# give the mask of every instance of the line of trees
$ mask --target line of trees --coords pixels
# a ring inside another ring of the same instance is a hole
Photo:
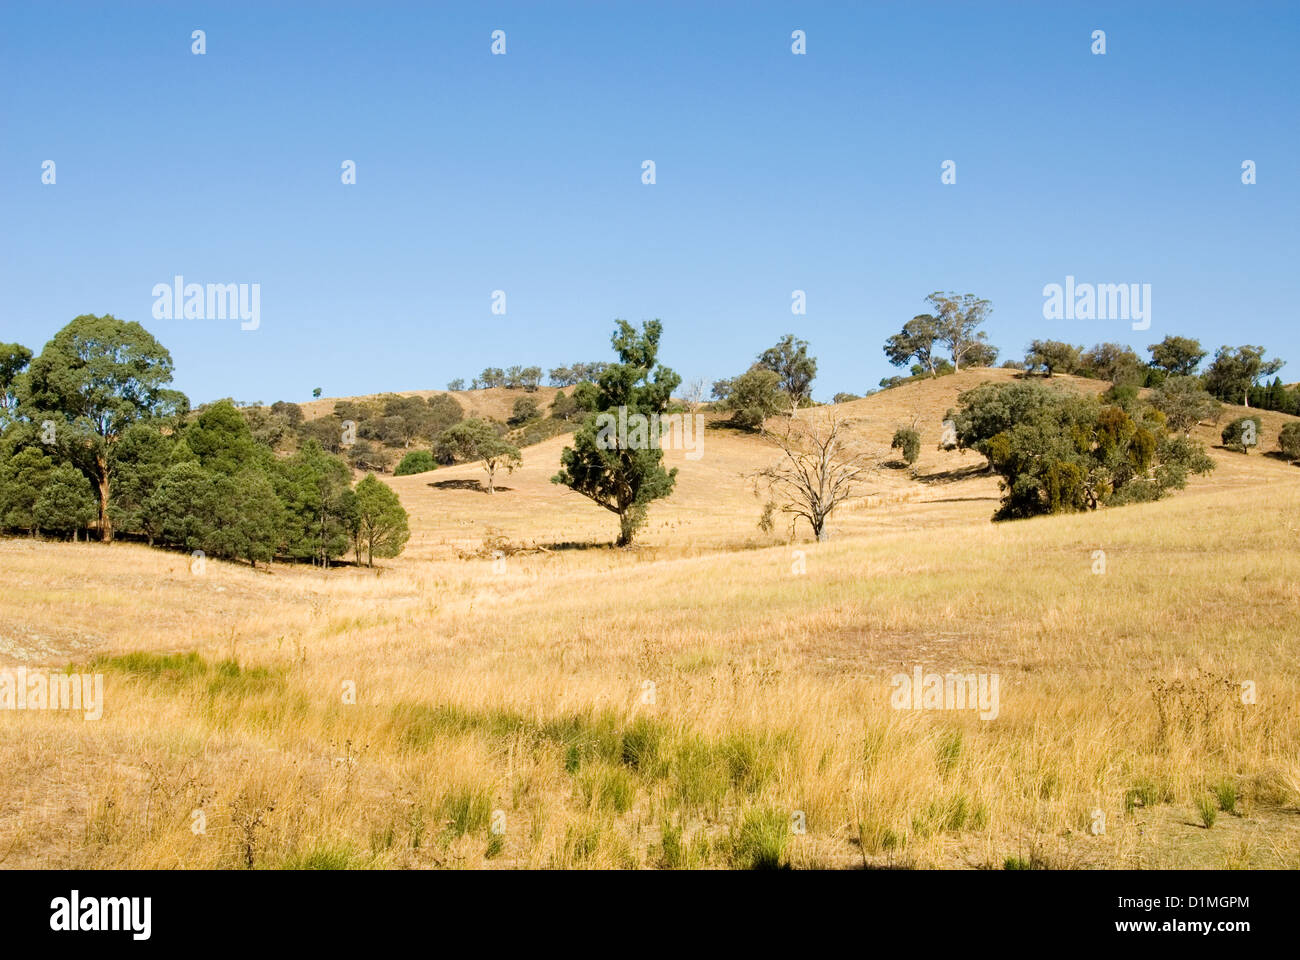
[[[1197,339],[1169,334],[1161,342],[1147,346],[1150,360],[1144,360],[1128,345],[1113,342],[1094,345],[1091,349],[1056,340],[1033,340],[1027,348],[1023,367],[1029,372],[1051,377],[1055,374],[1070,374],[1108,381],[1118,388],[1159,387],[1169,380],[1192,378],[1204,392],[1223,402],[1300,415],[1300,385],[1289,390],[1276,375],[1286,363],[1280,358],[1266,358],[1266,348],[1257,345],[1221,346],[1202,372],[1201,367],[1208,354]]]
[[[516,366],[505,368],[488,367],[470,381],[468,388],[472,390],[498,388],[524,389],[530,392],[535,391],[541,383],[543,372],[539,366]],[[608,365],[604,362],[581,362],[566,366],[562,366],[550,369],[548,375],[551,386],[568,387],[584,382],[594,382]],[[446,385],[449,391],[462,391],[467,389],[464,378],[455,378]]]
[[[245,560],[252,564],[279,559],[328,565],[351,549],[358,560],[397,556],[409,536],[406,513],[395,494],[370,474],[353,488],[350,465],[308,436],[291,456],[277,456],[273,445],[255,436],[246,413],[227,399],[191,412],[187,398],[171,388],[172,362],[169,352],[138,323],[126,323],[110,315],[82,315],[58,332],[37,357],[19,344],[0,345],[0,394],[4,399],[0,435],[0,525],[10,531],[75,536],[93,526],[103,542],[122,534],[211,556]],[[283,409],[267,416],[292,418]]]

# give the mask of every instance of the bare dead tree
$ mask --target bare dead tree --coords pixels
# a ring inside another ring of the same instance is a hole
[[[809,522],[817,541],[826,539],[826,521],[838,505],[854,496],[859,485],[867,475],[879,469],[879,459],[851,440],[847,428],[849,422],[833,414],[805,418],[783,418],[775,429],[764,429],[763,436],[779,448],[781,455],[775,463],[754,475],[757,482],[765,481],[774,495],[785,501],[779,508],[793,517],[795,523],[801,517]]]
[[[705,380],[696,377],[683,386],[681,393],[681,397],[689,412],[696,413],[704,403],[705,393]]]

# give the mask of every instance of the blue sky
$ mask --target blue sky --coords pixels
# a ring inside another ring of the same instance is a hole
[[[1300,380],[1300,6],[1293,4],[860,3],[169,4],[5,4],[0,10],[0,337],[38,348],[73,316],[91,311],[143,322],[174,354],[178,384],[196,403],[228,396],[263,401],[440,387],[487,367],[608,359],[612,318],[664,320],[662,358],[686,378],[732,376],[787,330],[809,340],[820,363],[815,396],[864,391],[892,373],[880,346],[938,290],[970,291],[993,301],[990,340],[1016,358],[1031,338],[1129,342],[1141,351],[1169,332],[1198,337],[1205,345],[1261,343],[1290,362],[1283,379]],[[1042,287],[1070,275],[1082,282],[1152,284],[1152,327],[1142,333],[1123,321],[1044,321]],[[179,273],[189,282],[261,284],[261,328],[220,320],[154,320],[152,288]],[[807,315],[791,315],[791,291],[806,290]],[[507,55],[489,53],[494,29],[506,30]],[[206,55],[191,54],[191,30],[206,30]],[[1092,30],[1106,30],[1107,54],[1090,53]],[[791,54],[792,30],[806,31],[807,55]],[[1241,184],[1241,161],[1255,160],[1258,183]],[[340,183],[342,161],[356,161],[357,184]],[[506,291],[507,315],[490,313],[495,289]],[[41,184],[42,161],[56,161],[57,183]],[[956,161],[957,183],[940,183],[943,161]],[[644,159],[656,161],[656,184],[640,182]]]

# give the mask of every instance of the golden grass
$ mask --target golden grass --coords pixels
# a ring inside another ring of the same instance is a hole
[[[550,482],[563,440],[527,448],[523,465],[494,496],[439,481],[477,478],[472,465],[390,480],[412,514],[413,540],[404,556],[377,570],[249,569],[209,560],[204,576],[191,575],[186,557],[138,546],[0,541],[0,663],[104,672],[107,704],[98,722],[60,712],[0,712],[0,862],[6,866],[169,867],[830,866],[1300,866],[1300,679],[1295,670],[1300,589],[1300,470],[1266,457],[1214,452],[1221,470],[1165,502],[993,526],[997,481],[972,471],[981,458],[934,450],[940,417],[959,389],[1003,372],[973,371],[843,405],[876,444],[920,409],[925,447],[915,480],[902,470],[883,470],[872,496],[837,513],[828,544],[761,535],[755,524],[761,505],[741,477],[771,456],[756,439],[711,430],[700,462],[668,456],[681,470],[676,494],[653,508],[641,549],[612,551],[615,518]],[[1000,713],[988,722],[968,711],[893,710],[889,677],[915,668],[998,674]],[[473,560],[488,533],[545,551]],[[1207,797],[1232,808],[1204,824]],[[1241,683],[1253,683],[1257,702],[1242,704]],[[1095,551],[1105,551],[1106,573],[1093,574]],[[1277,430],[1266,414],[1265,449]]]

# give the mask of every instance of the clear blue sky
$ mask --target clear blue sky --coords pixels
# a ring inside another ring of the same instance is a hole
[[[893,372],[880,348],[934,289],[976,293],[993,301],[990,340],[1017,358],[1030,338],[1131,342],[1140,351],[1169,332],[1199,337],[1206,346],[1260,342],[1289,361],[1284,380],[1300,376],[1300,4],[869,3],[829,5],[746,3],[292,4],[160,3],[17,4],[0,6],[0,337],[38,348],[73,316],[93,311],[142,322],[174,353],[178,385],[197,403],[225,396],[266,401],[432,387],[494,367],[608,358],[612,318],[664,320],[663,359],[687,378],[732,376],[787,330],[809,340],[820,364],[815,396],[862,391]],[[1137,333],[1124,321],[1044,321],[1042,288],[1070,274],[1085,282],[1152,284],[1153,326]],[[153,320],[151,288],[178,273],[197,283],[261,283],[261,329],[247,332],[231,321]],[[807,291],[807,316],[790,314],[791,290]],[[507,31],[507,55],[490,55],[492,30]],[[506,290],[508,315],[490,314],[492,290]],[[807,31],[807,55],[791,54],[791,30]],[[207,54],[191,55],[191,30],[206,30]],[[1107,55],[1090,54],[1092,30],[1106,30]],[[1256,161],[1258,184],[1241,185],[1241,161]],[[342,161],[357,162],[357,185],[340,184]],[[957,184],[940,184],[942,161],[957,162]],[[657,162],[657,184],[640,183],[644,159]],[[53,159],[58,183],[41,184],[41,162]]]

